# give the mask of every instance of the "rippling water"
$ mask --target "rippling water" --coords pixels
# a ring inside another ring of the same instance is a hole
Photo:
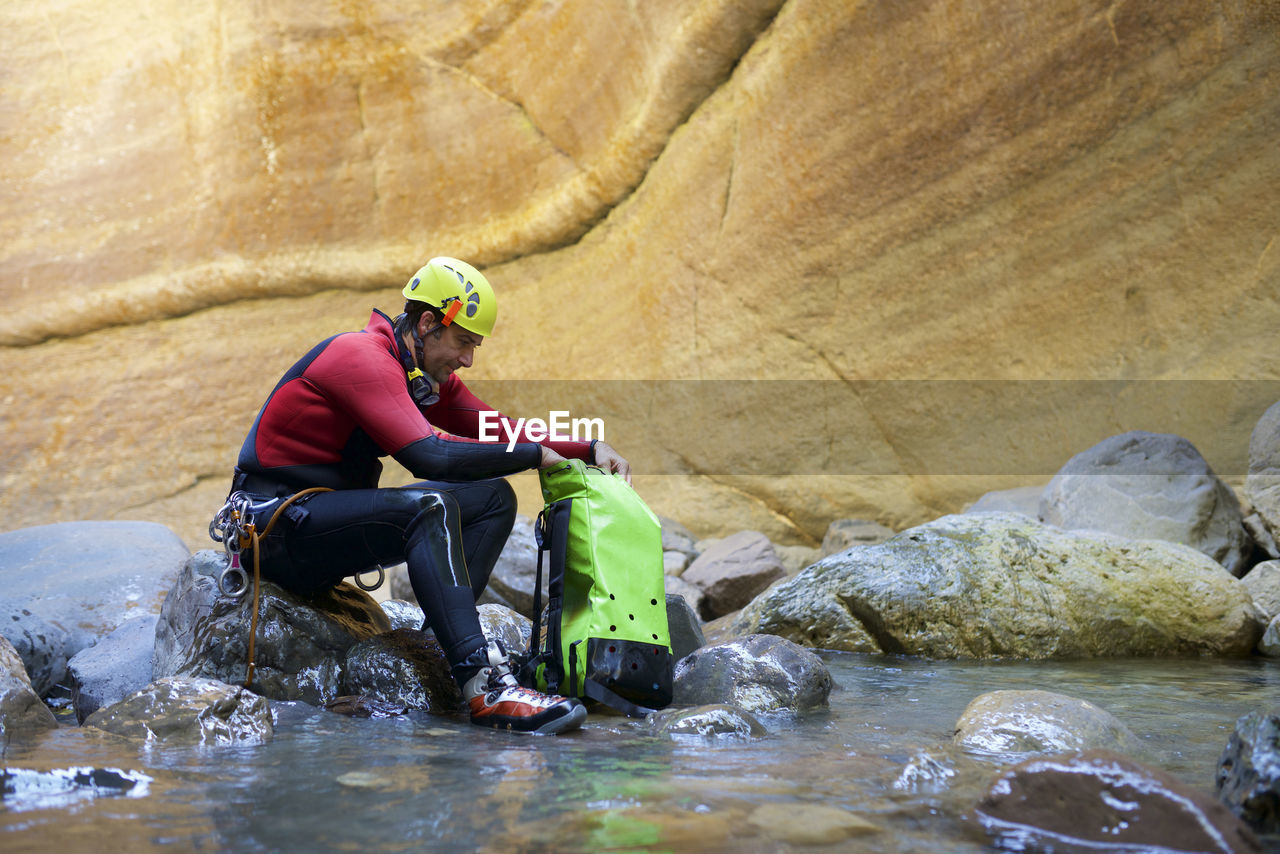
[[[753,740],[655,736],[639,722],[595,713],[582,732],[563,737],[531,738],[479,730],[460,718],[418,715],[389,719],[353,719],[299,705],[281,705],[275,739],[268,745],[244,748],[141,745],[66,727],[7,751],[8,769],[112,768],[125,775],[51,792],[24,784],[0,803],[0,851],[134,851],[155,848],[202,851],[735,851],[984,851],[990,845],[966,814],[1007,759],[967,755],[949,744],[953,726],[970,699],[987,691],[1010,688],[1053,690],[1092,702],[1111,712],[1143,739],[1145,754],[1137,757],[1210,794],[1217,759],[1240,714],[1277,705],[1280,667],[1265,661],[1087,661],[1064,663],[964,663],[834,653],[824,655],[838,686],[827,711],[796,720],[766,719],[770,735]]]

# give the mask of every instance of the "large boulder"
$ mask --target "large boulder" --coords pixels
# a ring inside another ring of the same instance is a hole
[[[682,574],[681,579],[701,589],[705,595],[701,616],[705,619],[714,619],[741,608],[770,584],[784,577],[786,572],[771,543],[762,533],[751,531],[740,531],[716,542],[700,554]]]
[[[190,552],[177,535],[161,524],[132,521],[87,521],[44,525],[0,534],[0,582],[4,586],[7,608],[26,610],[65,633],[62,654],[68,659],[132,617],[157,612]],[[43,673],[47,666],[56,671],[58,666],[32,662],[32,670]]]
[[[269,741],[273,734],[273,721],[270,706],[266,699],[246,689],[204,678],[164,678],[125,698],[94,713],[85,721],[85,725],[123,736],[151,741],[221,745],[259,744]]]
[[[833,684],[828,668],[814,653],[784,639],[769,635],[754,635],[697,650],[677,662],[674,677],[674,705],[729,704],[752,713],[802,712],[825,706]]]
[[[957,722],[953,740],[955,744],[969,752],[992,755],[1015,755],[1064,753],[1088,749],[1110,749],[1124,754],[1141,750],[1141,742],[1132,731],[1108,712],[1082,700],[1048,691],[1034,690],[1002,690],[983,694],[971,701]]]
[[[1215,778],[1216,795],[1257,832],[1273,836],[1280,835],[1280,710],[1251,712],[1239,718],[1220,758]]]
[[[56,718],[36,693],[18,653],[8,641],[0,635],[0,743],[5,743],[16,734],[54,728],[57,724]]]
[[[1269,560],[1257,564],[1241,579],[1264,618],[1270,620],[1280,613],[1280,560]]]
[[[883,544],[834,555],[760,595],[735,618],[729,628],[736,635],[766,631],[812,647],[862,652],[904,653],[942,658],[1071,658],[1105,656],[1249,655],[1263,628],[1246,588],[1220,565],[1187,546],[1155,540],[1137,541],[1097,532],[1067,532],[1019,514],[951,515],[903,532]]]
[[[71,691],[72,705],[78,721],[83,723],[87,717],[100,708],[117,702],[151,684],[153,677],[153,660],[156,632],[159,615],[142,615],[128,620],[96,644],[77,653],[68,663],[67,669]]]
[[[975,811],[978,821],[1001,850],[1037,851],[1078,850],[1113,852],[1157,851],[1244,854],[1262,850],[1253,834],[1226,806],[1159,770],[1146,767],[1127,757],[1103,749],[1027,760],[1001,773],[983,796]]]
[[[46,621],[27,607],[6,601],[0,608],[0,635],[11,643],[25,665],[34,689],[40,696],[44,696],[63,679],[68,661],[67,648],[68,633]]]
[[[1021,513],[1034,518],[1039,518],[1041,496],[1046,488],[1042,485],[1028,486],[993,491],[985,493],[965,509],[964,513],[1011,512]]]
[[[1252,543],[1244,528],[1240,504],[1231,488],[1216,476],[1192,443],[1177,435],[1133,431],[1111,437],[1071,458],[1045,488],[1040,504],[1040,520],[1063,528],[1096,530],[1139,539],[1158,539],[1190,545],[1215,560],[1239,577],[1247,570]]]
[[[299,597],[265,580],[261,586],[252,689],[273,700],[299,700],[321,706],[340,695],[341,669],[349,648],[362,639],[391,630],[389,618],[371,597],[347,582],[310,597]],[[220,594],[217,579],[225,564],[221,553],[205,549],[189,559],[162,608],[156,631],[153,668],[154,678],[172,676],[203,677],[240,685],[246,678],[253,598],[252,589],[237,599]]]

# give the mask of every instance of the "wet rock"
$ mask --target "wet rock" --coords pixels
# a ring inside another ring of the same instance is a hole
[[[984,754],[1008,754],[1021,755],[1063,753],[1097,748],[1129,753],[1141,751],[1141,742],[1132,731],[1108,712],[1082,700],[1047,691],[1004,690],[986,693],[974,699],[966,708],[957,722],[953,742],[967,751]]]
[[[489,579],[487,591],[496,595],[495,604],[505,604],[524,616],[532,618],[537,567],[538,550],[535,537],[533,520],[523,515],[517,515],[512,531],[496,563]],[[547,570],[546,560],[544,556],[544,574]]]
[[[389,599],[380,603],[380,607],[387,616],[392,630],[400,628],[407,628],[422,629],[425,619],[424,612],[416,602],[399,599]]]
[[[927,752],[921,751],[911,757],[890,785],[893,790],[912,794],[941,792],[950,787],[952,780],[957,777],[958,773],[949,760],[935,756]]]
[[[1163,773],[1117,754],[1099,750],[1024,761],[999,775],[976,807],[976,819],[1001,849],[1046,851],[1077,850],[1124,852],[1155,850],[1178,852],[1253,852],[1261,850],[1256,838],[1243,823],[1222,804]]]
[[[891,529],[872,520],[856,519],[841,519],[830,522],[821,544],[820,553],[814,560],[844,551],[849,548],[856,546],[874,545],[885,541],[893,536],[895,532]]]
[[[964,510],[965,513],[1001,512],[1000,513],[1014,512],[1033,518],[1039,518],[1041,496],[1045,486],[1039,485],[987,492]]]
[[[704,619],[713,619],[740,608],[772,583],[784,577],[786,573],[770,542],[763,534],[752,531],[742,531],[720,540],[699,555],[682,575],[682,579],[702,589],[707,596],[700,613]]]
[[[255,643],[256,664],[251,688],[270,699],[303,701],[320,706],[340,695],[341,666],[349,648],[362,639],[391,630],[388,617],[371,597],[347,582],[310,597],[300,597],[264,580],[261,585],[258,628]],[[239,685],[246,677],[253,590],[236,600],[219,594],[216,580],[224,565],[221,553],[205,549],[189,559],[165,601],[157,628],[153,667],[154,677],[178,676],[203,677]]]
[[[881,828],[869,821],[839,807],[802,803],[769,803],[758,806],[748,817],[747,822],[772,839],[794,845],[830,845],[852,838],[880,832]]]
[[[488,603],[476,606],[482,630],[486,638],[499,641],[507,651],[512,652],[528,649],[532,630],[532,620],[508,607],[496,604]]]
[[[832,678],[824,663],[812,652],[784,639],[769,635],[753,635],[713,646],[704,647],[677,661],[674,677],[674,704],[679,706],[717,704],[731,704],[752,713],[801,712],[825,706],[832,686]]]
[[[122,521],[93,521],[50,524],[0,534],[0,578],[8,609],[25,609],[64,632],[63,661],[103,637],[131,617],[160,611],[161,603],[190,552],[180,539],[165,526],[148,522]]]
[[[462,695],[451,675],[447,659],[434,634],[410,628],[401,628],[391,632],[362,640],[349,649],[344,665],[343,694],[361,696],[414,709],[437,713],[450,713],[464,709]]]
[[[53,714],[36,693],[21,658],[8,640],[0,636],[0,744],[17,735],[57,727],[57,722]]]
[[[767,734],[766,728],[754,717],[743,709],[727,704],[708,704],[690,708],[668,709],[653,713],[650,717],[649,725],[658,734],[695,735],[706,737],[731,736],[743,738],[761,737]]]
[[[1096,532],[1067,532],[1017,514],[951,515],[903,532],[885,543],[836,554],[756,597],[728,627],[734,635],[766,631],[815,648],[922,655],[940,658],[1008,656],[1022,658],[1206,655],[1242,656],[1250,654],[1263,629],[1247,589],[1218,564],[1189,547],[1155,540],[1136,541]]]
[[[1280,559],[1258,563],[1242,578],[1242,582],[1250,594],[1254,603],[1260,610],[1268,621],[1280,613]]]
[[[68,658],[66,652],[68,633],[49,623],[26,607],[6,601],[0,611],[0,635],[10,642],[22,660],[37,695],[43,696],[64,679]]]
[[[69,661],[67,669],[73,707],[78,721],[82,723],[99,708],[113,704],[146,687],[153,679],[153,655],[158,615],[144,615],[126,621],[95,645],[79,652]]]
[[[1280,835],[1280,711],[1266,713],[1258,711],[1242,716],[1236,723],[1234,730],[1219,760],[1215,781],[1215,793],[1236,814],[1258,833],[1273,836]]]
[[[269,741],[274,733],[269,702],[263,697],[243,688],[204,678],[170,677],[160,679],[143,689],[118,702],[97,711],[85,721],[85,725],[119,735],[151,741],[229,745],[259,744]]]
[[[7,766],[0,778],[0,796],[7,810],[13,812],[37,809],[70,809],[85,801],[100,797],[144,797],[149,794],[149,788],[152,778],[140,772],[115,768],[83,766],[45,770],[18,768]]]
[[[692,607],[683,597],[677,594],[666,593],[666,610],[673,660],[677,661],[705,645],[705,638],[702,632],[700,622]]]
[[[344,695],[326,704],[324,708],[328,711],[352,717],[371,718],[383,718],[399,716],[404,714],[409,710],[407,705],[383,701],[364,695]]]
[[[700,616],[705,605],[706,594],[698,587],[680,577],[666,576],[664,580],[664,590],[668,597],[673,596],[679,596],[686,602],[693,611],[696,619],[701,620]]]
[[[1157,539],[1189,545],[1215,560],[1239,577],[1247,569],[1252,540],[1245,534],[1239,502],[1231,488],[1213,473],[1206,461],[1189,441],[1176,435],[1133,431],[1111,437],[1069,460],[1043,491],[1039,519],[1065,529],[1101,531],[1138,539]]]

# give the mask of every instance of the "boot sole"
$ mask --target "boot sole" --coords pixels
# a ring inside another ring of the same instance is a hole
[[[498,721],[482,721],[472,718],[471,722],[476,725],[519,734],[536,735],[551,735],[580,727],[587,716],[587,711],[585,706],[581,704],[575,704],[569,713],[548,722],[539,727],[531,729],[518,729],[512,726],[504,724]]]

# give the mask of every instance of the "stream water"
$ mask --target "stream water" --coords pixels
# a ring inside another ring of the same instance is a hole
[[[280,704],[274,741],[250,747],[137,744],[68,725],[7,749],[8,794],[0,801],[0,852],[189,850],[194,851],[518,851],[987,851],[993,847],[967,813],[1009,758],[967,755],[949,741],[955,722],[974,696],[1002,688],[1047,689],[1087,700],[1111,712],[1143,739],[1143,760],[1210,794],[1218,757],[1240,714],[1280,705],[1280,667],[1266,661],[1152,660],[982,663],[823,653],[836,683],[828,710],[799,718],[764,719],[770,733],[757,739],[658,735],[638,721],[595,713],[581,732],[559,737],[524,737],[472,728],[464,719],[420,714],[384,719],[349,718],[298,704]],[[75,782],[70,768],[115,769]],[[872,826],[842,829],[851,815]]]

